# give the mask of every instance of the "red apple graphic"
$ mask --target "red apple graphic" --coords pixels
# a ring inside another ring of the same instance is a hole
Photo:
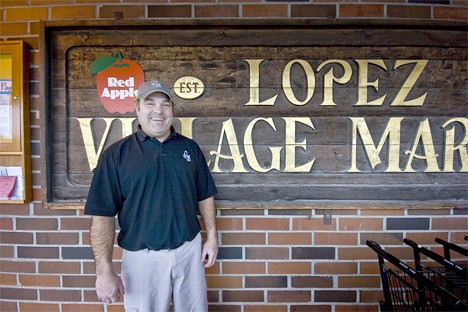
[[[144,81],[144,72],[140,65],[134,61],[122,58],[121,52],[116,52],[111,56],[102,56],[97,58],[93,63],[90,70],[91,74],[96,74],[97,89],[100,100],[106,110],[111,113],[118,113],[123,114],[135,111],[135,102],[134,93]]]

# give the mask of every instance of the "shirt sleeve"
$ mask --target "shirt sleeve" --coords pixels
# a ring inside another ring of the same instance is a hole
[[[197,183],[197,201],[201,201],[213,196],[217,193],[217,189],[210,171],[209,170],[206,160],[201,150],[197,144],[198,162]]]
[[[89,215],[110,216],[115,216],[120,211],[123,202],[123,198],[119,182],[117,157],[114,156],[109,149],[104,151],[100,158],[94,173],[85,207],[84,213]]]

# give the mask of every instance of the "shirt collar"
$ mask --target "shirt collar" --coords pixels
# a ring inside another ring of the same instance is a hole
[[[141,141],[151,140],[152,137],[148,135],[142,130],[141,125],[138,125],[136,134],[137,138]],[[164,142],[165,142],[173,138],[179,137],[178,136],[178,134],[173,126],[171,126],[170,130],[171,132],[169,136]]]

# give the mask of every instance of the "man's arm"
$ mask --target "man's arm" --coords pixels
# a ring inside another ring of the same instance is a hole
[[[203,246],[202,255],[202,261],[206,261],[204,266],[207,268],[213,266],[216,260],[218,251],[218,238],[216,224],[216,212],[214,200],[214,197],[212,196],[198,203],[199,210],[205,226],[207,237],[206,241]]]
[[[115,218],[113,217],[93,216],[92,219],[90,233],[91,247],[94,255],[97,279],[96,280],[96,292],[99,299],[104,302],[109,303],[117,302],[123,299],[124,291],[122,280],[118,275],[114,273],[112,266],[112,257],[115,233]]]

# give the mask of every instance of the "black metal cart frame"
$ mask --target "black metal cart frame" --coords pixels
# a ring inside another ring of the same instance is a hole
[[[380,245],[373,241],[369,240],[365,244],[377,253],[384,295],[384,301],[379,303],[382,311],[467,311],[468,307],[463,301],[439,285],[411,267],[404,262],[383,249]],[[393,270],[390,265],[397,267]]]
[[[464,267],[422,246],[409,239],[405,238],[403,242],[413,248],[414,256],[415,270],[422,274],[453,294],[460,299],[466,304],[468,304],[467,269]],[[424,264],[421,258],[421,254],[435,261],[439,265],[428,265]]]

